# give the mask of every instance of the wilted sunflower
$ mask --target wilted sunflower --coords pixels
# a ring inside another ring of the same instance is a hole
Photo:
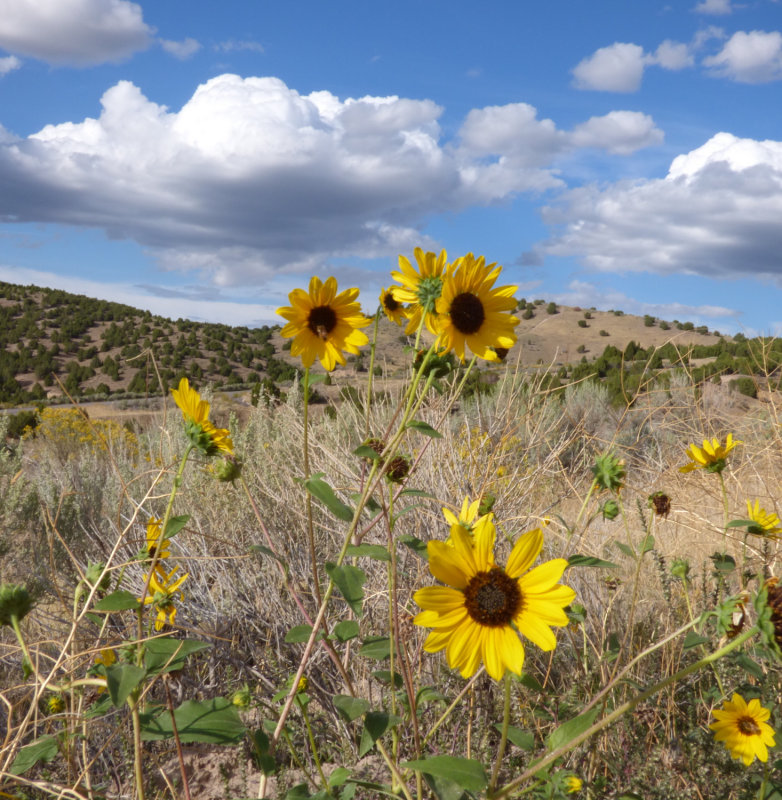
[[[409,320],[405,333],[409,335],[416,333],[421,323],[422,313],[427,327],[433,334],[437,332],[434,325],[434,318],[436,314],[436,302],[442,293],[444,277],[449,268],[446,250],[442,250],[439,256],[432,252],[425,252],[420,248],[415,248],[414,255],[419,268],[417,272],[405,256],[400,255],[398,260],[400,271],[392,271],[391,276],[403,286],[391,288],[396,302],[409,304],[406,314]]]
[[[380,305],[386,317],[400,326],[405,318],[405,310],[403,304],[396,299],[392,288],[382,288],[379,297]]]
[[[176,607],[172,601],[177,593],[181,601],[185,597],[180,587],[188,577],[188,572],[175,579],[175,574],[179,568],[176,566],[168,573],[159,565],[151,575],[147,595],[143,600],[144,604],[154,604],[157,610],[157,617],[155,623],[155,630],[161,630],[166,621],[173,625],[177,611]]]
[[[493,287],[502,269],[494,264],[486,265],[483,255],[476,260],[471,252],[461,260],[457,268],[448,274],[444,283],[442,295],[436,303],[437,316],[435,323],[439,335],[437,343],[439,347],[454,351],[461,361],[465,361],[465,344],[478,357],[491,361],[498,361],[497,348],[511,349],[516,340],[514,329],[519,320],[510,313],[517,305],[514,296],[517,286]]]
[[[738,440],[734,441],[732,433],[728,433],[724,447],[715,437],[711,441],[704,439],[702,448],[690,443],[686,451],[691,461],[678,469],[683,473],[703,468],[708,472],[721,473],[726,465],[726,457],[734,447],[743,443]]]
[[[776,513],[768,512],[761,507],[757,499],[753,505],[751,501],[747,500],[748,519],[753,523],[748,528],[748,532],[756,535],[768,537],[776,537],[782,530],[779,517]]]
[[[527,572],[542,548],[544,534],[538,529],[519,536],[504,569],[495,564],[493,552],[496,534],[494,523],[488,519],[475,528],[473,538],[458,524],[451,531],[452,545],[439,541],[428,542],[429,567],[434,577],[450,585],[421,588],[414,595],[414,600],[423,610],[414,620],[415,624],[434,628],[427,638],[423,649],[432,653],[445,649],[449,667],[459,669],[464,678],[474,675],[482,660],[490,677],[500,681],[507,670],[521,675],[525,654],[519,633],[547,652],[556,648],[556,639],[550,626],[567,626],[568,619],[564,609],[575,597],[574,589],[558,583],[568,562],[563,558],[546,562]]]
[[[171,392],[176,404],[182,412],[186,425],[186,432],[191,442],[206,455],[214,455],[220,451],[228,453],[233,453],[233,444],[228,429],[217,428],[208,418],[210,409],[209,402],[201,399],[200,394],[189,386],[188,378],[182,378],[177,389],[172,389]]]
[[[715,732],[715,741],[722,741],[734,759],[741,759],[745,766],[749,766],[756,758],[765,763],[769,757],[767,747],[775,746],[774,729],[766,722],[770,717],[770,711],[762,706],[759,700],[754,698],[747,703],[738,693],[734,693],[732,699],[724,702],[722,709],[715,710],[713,714],[717,721],[708,726]]]
[[[368,325],[372,321],[361,313],[360,303],[356,302],[359,292],[358,288],[352,288],[337,294],[337,280],[330,276],[324,283],[316,276],[312,276],[308,291],[298,288],[289,293],[290,306],[277,308],[277,313],[289,322],[281,330],[282,337],[292,338],[291,356],[301,356],[304,367],[310,367],[317,357],[327,371],[333,370],[337,363],[346,364],[343,350],[358,356],[360,346],[368,344],[368,336],[359,329]]]

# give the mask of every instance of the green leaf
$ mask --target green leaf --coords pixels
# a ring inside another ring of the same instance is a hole
[[[389,685],[392,683],[392,674],[390,670],[376,670],[371,673],[372,677],[384,684]],[[399,673],[393,673],[393,687],[396,689],[400,689],[405,685],[402,677]]]
[[[726,528],[734,528],[739,527],[746,528],[753,525],[757,524],[752,520],[748,520],[740,519],[738,520],[734,520],[727,524]]]
[[[346,555],[353,557],[361,557],[365,556],[380,561],[391,562],[391,556],[388,550],[385,546],[374,544],[362,544],[360,545],[350,545],[347,549]]]
[[[122,706],[131,692],[136,689],[146,674],[146,670],[133,664],[116,664],[106,668],[107,687],[113,704],[118,708]]]
[[[568,567],[596,567],[609,569],[619,567],[615,563],[594,557],[587,556],[579,554],[572,554],[568,559]]]
[[[352,509],[337,498],[331,486],[319,477],[324,473],[319,473],[303,481],[305,487],[314,497],[322,502],[337,518],[350,523],[353,519],[354,513]]]
[[[400,493],[400,497],[405,495],[419,497],[436,500],[436,497],[430,493],[423,490],[412,488],[404,488]]]
[[[365,638],[362,646],[359,651],[359,655],[378,660],[382,660],[390,657],[390,637],[376,636]]]
[[[649,534],[642,540],[641,546],[641,553],[642,555],[649,551],[653,549],[655,545],[655,541],[653,535]]]
[[[237,744],[244,737],[246,730],[239,716],[238,709],[226,698],[219,697],[206,701],[188,700],[174,710],[174,716],[180,740],[185,743]],[[142,739],[146,741],[173,738],[172,716],[167,710],[159,711],[141,715]]]
[[[327,572],[356,616],[361,617],[363,610],[362,604],[364,596],[363,587],[366,577],[364,571],[351,565],[338,566],[328,561],[325,566]]]
[[[709,638],[701,636],[691,629],[686,635],[682,646],[684,651],[709,642]]]
[[[551,751],[555,750],[571,741],[592,726],[599,712],[599,708],[596,707],[585,713],[577,716],[561,725],[551,733],[546,742],[547,749]]]
[[[284,640],[287,643],[304,643],[308,641],[312,632],[312,626],[307,624],[303,624],[292,627],[286,634]],[[323,638],[323,632],[319,631],[316,640]]]
[[[357,621],[353,620],[344,620],[336,625],[333,630],[336,637],[340,642],[346,642],[358,636],[359,632],[359,625]]]
[[[182,639],[175,639],[170,637],[149,640],[145,645],[144,660],[148,675],[156,674],[162,670],[166,672],[183,669],[187,656],[212,647],[208,643],[196,640]]]
[[[350,777],[349,782],[354,785],[363,788],[371,790],[373,792],[372,797],[382,795],[398,800],[399,795],[393,791],[391,786],[386,784],[380,784],[373,782],[358,779]]]
[[[374,746],[375,742],[390,729],[401,722],[402,718],[383,711],[369,711],[366,714],[358,752],[358,757],[360,758],[367,754]]]
[[[447,698],[440,692],[430,686],[423,686],[418,692],[416,696],[416,705],[418,706],[427,703],[436,702],[447,704]]]
[[[261,554],[269,557],[280,563],[284,568],[286,577],[289,577],[289,568],[288,563],[268,547],[263,545],[251,545],[248,549],[250,553]]]
[[[47,735],[21,748],[10,767],[9,772],[15,775],[21,775],[39,762],[49,762],[57,755],[59,747],[57,738],[51,735]]]
[[[261,729],[258,729],[249,734],[252,750],[251,755],[256,766],[265,774],[271,774],[275,772],[277,767],[275,760],[270,753],[270,744],[268,735]]]
[[[372,460],[380,460],[383,456],[373,448],[366,445],[361,445],[351,452],[352,454],[358,457],[371,459]]]
[[[535,749],[535,736],[530,732],[513,726],[509,726],[507,735],[509,740],[513,744],[526,751],[531,751]],[[498,722],[494,727],[501,732],[502,725]]]
[[[137,596],[125,590],[118,590],[108,595],[96,603],[93,608],[95,611],[110,612],[121,611],[131,609],[137,609],[139,605],[139,601]]]
[[[376,514],[382,510],[382,507],[371,497],[369,497],[364,500],[364,510],[368,512]],[[351,499],[354,503],[360,503],[362,496],[360,493],[354,492],[349,495]]]
[[[761,665],[744,653],[739,653],[735,658],[736,662],[747,672],[759,680],[763,680],[765,676]]]
[[[524,671],[519,679],[518,677],[519,682],[526,687],[536,692],[543,693],[546,691],[542,684],[532,675]]]
[[[615,541],[614,543],[619,550],[625,555],[630,558],[636,559],[636,554],[632,547],[619,541]]]
[[[418,760],[404,762],[402,766],[431,775],[452,781],[468,791],[480,791],[487,786],[488,781],[482,764],[476,760],[452,756],[440,755]]]
[[[168,539],[172,538],[182,530],[190,519],[190,515],[181,515],[172,517],[169,519],[163,536],[164,539]]]
[[[332,700],[340,715],[344,721],[351,722],[366,713],[370,706],[370,704],[366,699],[339,694],[334,696]]]
[[[428,561],[428,553],[427,544],[413,535],[407,534],[399,536],[399,541],[419,556]]]
[[[432,438],[442,438],[442,435],[428,423],[418,420],[412,420],[407,423],[406,428],[416,430],[423,434]]]
[[[337,767],[331,774],[328,779],[328,785],[331,787],[338,787],[344,784],[350,776],[350,771],[344,767]]]

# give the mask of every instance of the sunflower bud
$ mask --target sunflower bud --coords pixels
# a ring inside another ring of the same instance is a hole
[[[61,695],[50,695],[47,699],[46,704],[49,714],[57,714],[62,713],[65,709],[65,701]]]
[[[91,588],[94,586],[97,590],[102,592],[108,590],[111,580],[111,576],[109,572],[104,572],[105,568],[105,564],[101,562],[89,564],[85,573],[85,580]]]
[[[626,474],[623,461],[617,458],[614,454],[609,452],[597,457],[594,465],[592,469],[595,484],[600,489],[613,492],[617,492],[622,488]]]
[[[653,509],[656,516],[666,518],[670,512],[671,508],[671,501],[669,496],[663,492],[659,491],[649,496],[648,501],[649,507]]]
[[[386,476],[390,482],[401,483],[406,479],[410,471],[411,465],[411,461],[407,456],[398,455],[389,461],[386,466]]]
[[[222,482],[232,482],[240,476],[242,468],[242,463],[240,459],[230,454],[225,454],[212,467],[215,477]]]
[[[303,674],[299,681],[297,687],[297,693],[302,693],[307,691],[308,685],[308,678]]]
[[[12,621],[20,622],[32,608],[32,599],[27,589],[23,585],[7,584],[3,584],[0,588],[0,626],[8,625],[12,625]]]
[[[478,517],[483,516],[491,512],[496,501],[496,497],[492,494],[488,493],[484,493],[481,497],[478,509]]]
[[[604,520],[613,520],[619,515],[620,511],[619,506],[616,501],[612,499],[607,499],[602,505],[600,509]]]
[[[252,697],[251,692],[247,684],[244,684],[241,689],[235,691],[232,696],[231,701],[234,706],[241,709],[245,709],[249,707]]]

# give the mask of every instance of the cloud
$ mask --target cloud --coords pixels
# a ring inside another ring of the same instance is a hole
[[[699,148],[675,158],[665,179],[617,183],[604,188],[588,186],[565,193],[557,204],[544,209],[544,220],[554,227],[554,236],[537,248],[549,255],[576,256],[594,270],[619,273],[641,271],[663,274],[684,273],[717,278],[740,278],[750,276],[782,283],[782,225],[782,142],[740,139],[728,133],[719,133]]]
[[[702,2],[698,3],[693,10],[697,13],[716,15],[724,15],[731,14],[733,10],[731,6],[731,0],[702,0]]]
[[[632,297],[616,289],[579,280],[573,280],[568,285],[568,291],[554,295],[554,300],[561,305],[579,306],[589,308],[593,307],[601,310],[620,309],[629,314],[640,315],[648,314],[667,321],[676,319],[702,324],[726,321],[736,323],[741,314],[739,311],[721,306],[705,305],[693,305],[678,303],[652,303]]]
[[[602,117],[593,117],[575,127],[570,140],[575,147],[601,147],[612,153],[626,155],[644,147],[661,144],[664,138],[663,132],[655,126],[652,118],[640,112],[626,111],[614,111]]]
[[[258,42],[250,40],[226,40],[215,45],[214,49],[219,52],[247,51],[261,53],[265,52],[263,45]]]
[[[694,62],[690,46],[684,43],[664,39],[654,53],[645,53],[641,46],[631,43],[616,43],[598,50],[590,56],[582,60],[572,71],[576,88],[586,90],[608,91],[628,93],[635,92],[640,88],[645,68],[652,65],[675,71],[692,66]]]
[[[153,30],[143,22],[141,6],[126,0],[0,0],[0,47],[11,53],[26,55],[56,65],[86,66],[106,62],[118,62],[149,46]]]
[[[5,57],[0,57],[0,77],[1,77],[19,68],[22,64],[21,60],[14,56],[9,56]]]
[[[580,62],[573,70],[576,88],[590,90],[622,92],[636,92],[640,87],[646,61],[643,48],[635,44],[617,42],[610,46],[598,49],[595,53]]]
[[[179,60],[186,60],[192,56],[201,49],[201,44],[196,40],[192,38],[187,38],[182,41],[176,41],[161,39],[159,41],[164,50]]]
[[[390,97],[339,98],[324,90],[302,95],[275,78],[243,78],[223,74],[201,85],[178,112],[152,102],[131,82],[121,81],[104,93],[99,118],[51,125],[24,139],[5,133],[0,138],[0,201],[0,221],[54,223],[103,229],[111,238],[133,239],[149,250],[166,270],[199,271],[219,286],[267,282],[279,270],[308,272],[335,258],[381,258],[411,249],[423,240],[420,230],[430,215],[508,200],[521,191],[540,191],[564,185],[551,164],[558,155],[579,146],[599,147],[622,154],[660,137],[650,118],[631,112],[617,112],[588,121],[582,129],[568,134],[524,103],[472,110],[453,139],[445,140],[438,124],[442,109],[432,101]]]
[[[775,31],[771,32],[757,31],[746,32],[740,31],[734,34],[724,45],[719,53],[703,60],[704,67],[710,68],[713,75],[724,77],[743,83],[763,83],[782,79],[782,33]]]

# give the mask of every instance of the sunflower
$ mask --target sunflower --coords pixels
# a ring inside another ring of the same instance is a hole
[[[527,572],[542,549],[543,535],[539,529],[520,536],[504,569],[496,565],[493,552],[496,535],[496,528],[490,518],[476,527],[472,536],[458,524],[451,529],[451,544],[439,541],[428,542],[429,567],[434,577],[450,585],[421,588],[414,595],[414,600],[423,610],[414,620],[415,624],[434,628],[425,641],[424,650],[433,653],[445,649],[449,667],[459,669],[464,678],[474,675],[482,660],[490,677],[500,681],[507,670],[521,675],[525,653],[517,632],[548,652],[556,647],[556,639],[550,626],[566,626],[569,620],[563,609],[576,597],[574,590],[558,583],[568,562],[563,558],[546,562]]]
[[[514,296],[517,286],[492,287],[502,269],[494,264],[486,265],[483,255],[477,261],[471,252],[462,259],[457,268],[449,273],[444,283],[442,294],[436,303],[437,317],[435,321],[438,334],[438,346],[447,350],[453,349],[461,361],[465,360],[465,345],[469,346],[475,355],[489,361],[499,361],[496,348],[510,349],[517,339],[513,329],[520,321],[509,313],[517,306]]]
[[[726,457],[734,447],[743,443],[738,440],[734,441],[732,433],[728,433],[724,447],[715,437],[710,441],[704,438],[702,449],[694,444],[689,445],[686,451],[691,461],[678,469],[681,473],[687,473],[697,469],[703,468],[712,473],[721,473],[726,465]]]
[[[420,326],[422,314],[424,321],[431,333],[435,334],[434,318],[436,314],[436,302],[442,292],[444,278],[450,268],[447,262],[447,254],[444,249],[437,255],[433,252],[425,252],[420,248],[415,248],[414,255],[419,268],[417,272],[405,256],[400,255],[398,260],[400,271],[392,271],[391,276],[403,286],[391,288],[395,301],[409,304],[406,314],[409,320],[405,333],[409,335],[416,333]]]
[[[751,501],[747,500],[748,519],[753,523],[748,526],[748,532],[756,535],[768,537],[776,537],[782,530],[779,516],[775,513],[768,512],[760,506],[757,499],[753,505]]]
[[[756,757],[764,763],[768,758],[768,748],[775,746],[774,729],[766,722],[770,717],[770,711],[762,706],[759,700],[754,698],[747,703],[738,693],[734,693],[732,699],[724,702],[722,709],[715,710],[713,714],[717,721],[708,726],[714,731],[716,741],[722,741],[734,759],[741,759],[745,766],[749,766]]]
[[[231,454],[234,450],[229,430],[216,427],[208,418],[210,409],[209,401],[202,400],[198,392],[190,387],[188,379],[183,377],[180,381],[178,388],[171,391],[176,404],[182,412],[186,425],[186,433],[191,442],[206,455],[214,455],[220,451]]]
[[[148,554],[151,559],[157,557],[158,561],[166,558],[170,555],[169,550],[169,543],[168,539],[161,540],[162,531],[161,526],[161,520],[151,517],[147,525],[146,544]]]
[[[387,318],[400,326],[405,318],[405,310],[402,304],[394,296],[393,288],[382,288],[379,297],[379,302],[382,309]]]
[[[180,588],[188,576],[188,572],[178,578],[174,577],[179,567],[176,566],[168,573],[159,564],[150,577],[147,595],[143,600],[144,604],[154,604],[157,610],[157,616],[155,624],[155,630],[161,630],[166,621],[173,625],[177,610],[173,602],[174,596],[178,593],[180,601],[184,599],[184,594]]]
[[[298,288],[289,293],[290,306],[277,308],[277,313],[289,322],[280,332],[283,337],[292,338],[291,356],[301,356],[304,367],[310,367],[317,356],[326,371],[332,371],[338,363],[345,366],[344,351],[358,356],[360,346],[368,344],[368,336],[358,329],[370,324],[371,320],[363,315],[359,303],[355,302],[360,290],[356,288],[349,289],[337,294],[337,280],[331,276],[323,283],[316,275],[310,279],[308,292]]]
[[[577,776],[572,774],[565,777],[564,782],[565,789],[568,794],[574,794],[580,792],[583,787],[583,781]]]
[[[470,497],[465,497],[458,515],[455,514],[449,509],[443,506],[442,511],[444,516],[451,528],[458,527],[466,531],[471,535],[476,527],[488,518],[488,514],[481,514],[480,512],[482,501],[482,497],[470,502]]]

